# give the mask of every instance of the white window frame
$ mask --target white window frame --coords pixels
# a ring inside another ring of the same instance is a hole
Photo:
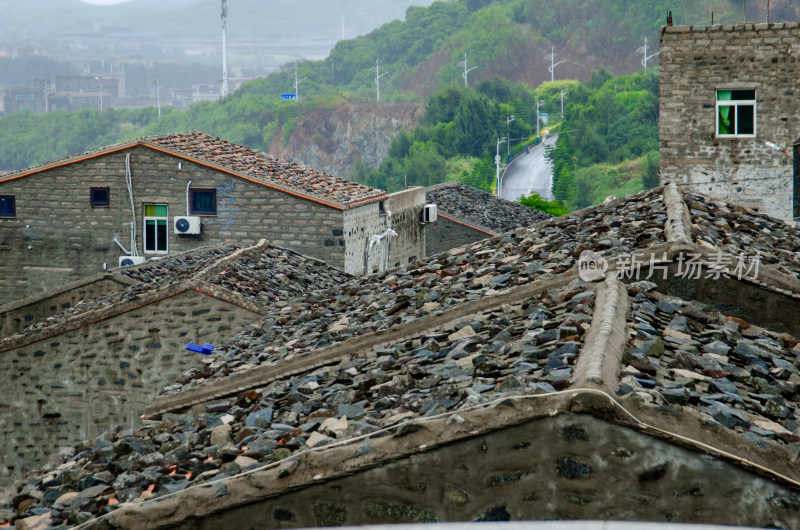
[[[715,92],[715,136],[718,138],[755,138],[757,135],[757,99],[754,88],[737,88],[735,89],[717,89]],[[738,133],[728,134],[720,134],[719,129],[720,107],[727,107],[732,107],[730,112],[734,113],[736,129],[738,130],[740,122],[738,112],[740,106],[752,107],[753,111],[753,133],[742,134]],[[719,100],[719,94],[720,90],[728,91],[743,90],[752,90],[754,94],[753,100]]]
[[[146,211],[147,206],[163,206],[167,208],[167,216],[143,216],[142,233],[142,241],[145,254],[157,254],[164,255],[169,253],[169,228],[168,205],[160,203],[145,203],[142,211]],[[148,221],[154,221],[156,229],[156,240],[153,247],[157,250],[148,250],[147,229],[147,225]],[[166,226],[165,233],[165,250],[158,250],[158,244],[157,231],[158,221],[164,221]]]

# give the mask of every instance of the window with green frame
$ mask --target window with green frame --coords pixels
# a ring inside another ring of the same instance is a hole
[[[756,102],[755,89],[734,89],[730,90],[716,90],[716,129],[718,137],[751,137],[756,135]]]
[[[159,253],[166,254],[168,251],[168,205],[164,204],[144,204],[144,223],[143,242],[145,253]]]

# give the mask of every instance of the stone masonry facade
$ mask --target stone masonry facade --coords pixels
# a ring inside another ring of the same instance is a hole
[[[463,223],[456,222],[440,214],[436,222],[428,226],[426,232],[426,251],[428,255],[436,255],[447,250],[472,243],[495,235]]]
[[[83,301],[98,297],[111,292],[122,290],[133,282],[122,275],[115,272],[109,272],[87,278],[78,282],[9,304],[0,307],[0,337],[9,337],[22,330],[51,316],[78,305]]]
[[[142,412],[161,388],[173,381],[188,368],[202,366],[204,355],[186,350],[187,342],[218,344],[258,319],[257,314],[232,304],[192,290],[178,293],[83,326],[52,331],[47,336],[32,340],[21,340],[0,352],[7,367],[0,396],[0,484],[40,466],[61,448],[95,437],[115,424],[135,428]]]
[[[377,201],[344,210],[226,173],[208,165],[193,162],[140,144],[128,148],[54,167],[29,175],[0,182],[0,195],[14,195],[16,207],[16,217],[0,219],[0,303],[8,303],[118,266],[118,258],[125,253],[112,241],[116,238],[130,251],[132,210],[126,183],[126,158],[129,154],[136,233],[135,245],[141,255],[154,258],[158,255],[144,253],[142,240],[144,204],[166,204],[168,209],[167,233],[169,255],[225,241],[254,242],[262,239],[324,261],[353,274],[362,274],[364,241],[369,234],[359,229],[383,222]],[[202,216],[202,234],[198,236],[173,234],[173,218],[187,214],[187,184],[191,181],[191,189],[216,189],[217,214]],[[109,206],[90,206],[90,190],[94,187],[109,187]],[[408,247],[402,254],[422,256],[424,252],[424,234],[406,241]],[[421,212],[425,193],[412,208]],[[351,244],[350,257],[345,258],[346,244]],[[351,235],[345,236],[345,223]]]
[[[672,181],[724,200],[741,204],[787,221],[797,217],[800,212],[793,211],[792,158],[765,145],[769,142],[788,150],[800,133],[800,107],[797,93],[800,76],[800,22],[702,26],[667,26],[661,30],[660,105],[660,177],[662,182]],[[755,94],[754,115],[755,126],[751,134],[721,134],[717,126],[718,100],[725,99],[732,91],[742,94]]]

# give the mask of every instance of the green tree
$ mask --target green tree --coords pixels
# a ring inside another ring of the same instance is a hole
[[[544,212],[554,216],[561,216],[570,212],[567,208],[557,201],[548,201],[544,199],[536,192],[531,192],[529,195],[520,197],[517,202],[532,209]]]
[[[416,142],[411,145],[408,155],[405,159],[404,164],[404,170],[407,176],[409,186],[429,186],[436,183],[442,182],[446,171],[445,160],[438,152],[435,146],[429,143]]]

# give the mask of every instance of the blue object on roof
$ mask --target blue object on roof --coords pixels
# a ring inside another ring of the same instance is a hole
[[[214,347],[210,344],[206,343],[205,345],[201,346],[197,344],[191,342],[187,344],[186,349],[187,350],[208,355],[211,353]]]

